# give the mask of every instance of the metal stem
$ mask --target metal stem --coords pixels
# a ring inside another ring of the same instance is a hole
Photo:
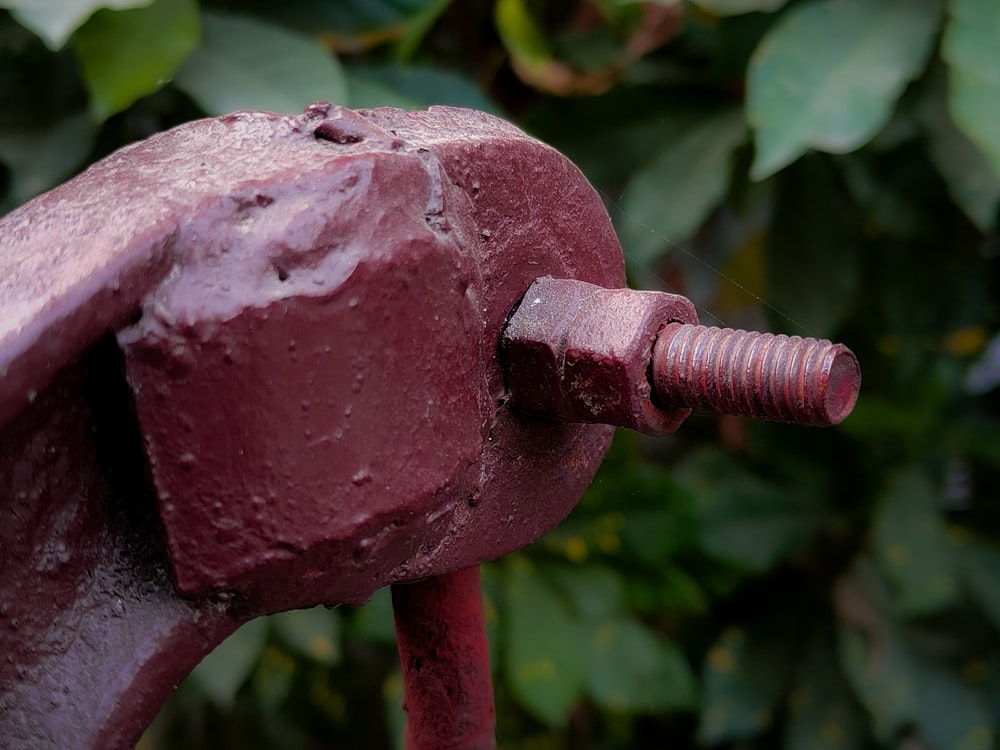
[[[495,750],[495,709],[478,568],[470,568],[410,584],[392,585],[392,592],[398,644],[405,689],[404,707],[407,712],[406,750]]]

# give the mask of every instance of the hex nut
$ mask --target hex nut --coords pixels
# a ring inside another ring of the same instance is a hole
[[[654,401],[650,372],[653,345],[660,330],[670,322],[697,323],[697,314],[691,302],[682,296],[664,293],[604,288],[578,280],[543,277],[534,281],[508,322],[500,342],[511,408],[546,417],[573,422],[601,423],[632,428],[653,436],[674,432],[691,411],[685,408],[660,408]]]

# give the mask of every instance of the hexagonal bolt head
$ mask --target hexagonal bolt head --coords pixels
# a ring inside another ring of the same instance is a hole
[[[755,417],[815,426],[838,424],[852,411],[860,386],[860,370],[854,354],[843,345],[823,340],[700,326],[693,306],[686,298],[671,294],[602,288],[581,281],[544,277],[534,282],[511,317],[501,339],[501,352],[512,408],[560,420],[612,424],[659,436],[676,430],[693,408],[715,413]]]
[[[690,301],[678,295],[622,289],[607,289],[581,281],[544,277],[534,281],[510,319],[501,339],[501,351],[511,406],[518,410],[567,421],[610,424],[632,428],[654,436],[675,431],[691,411],[683,407],[662,407],[653,402],[650,370],[653,346],[661,329],[670,322],[697,323],[696,311]]]

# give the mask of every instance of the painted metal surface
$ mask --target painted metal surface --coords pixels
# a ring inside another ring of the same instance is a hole
[[[839,424],[851,413],[860,391],[861,375],[857,358],[846,346],[825,340],[676,323],[664,327],[655,344],[651,364],[656,399],[663,404],[692,407],[715,413],[746,416],[820,427]]]
[[[502,354],[512,406],[525,411],[564,421],[612,424],[659,436],[675,431],[691,412],[681,404],[662,409],[654,400],[652,383],[649,377],[653,347],[660,331],[670,322],[698,323],[695,308],[687,298],[672,294],[605,288],[579,280],[546,277],[535,280],[511,318],[502,338]]]
[[[0,747],[112,748],[131,745],[173,687],[203,654],[249,617],[292,607],[365,601],[378,587],[464,569],[529,543],[566,515],[591,478],[610,440],[611,427],[544,421],[509,410],[496,348],[511,308],[538,275],[567,276],[614,288],[625,283],[620,250],[601,201],[576,168],[556,152],[494,117],[460,110],[354,112],[318,103],[297,117],[248,112],[191,123],[125,149],[0,220],[0,534]]]
[[[393,585],[392,592],[398,645],[405,688],[404,707],[407,713],[406,744],[408,750],[494,750],[495,713],[489,655],[478,568],[472,568],[414,583]]]
[[[122,150],[0,221],[0,748],[123,748],[132,745],[177,682],[214,646],[250,617],[292,608],[365,602],[376,589],[392,584],[413,748],[492,748],[495,722],[476,565],[528,544],[560,521],[576,503],[604,455],[614,424],[659,434],[676,430],[693,406],[817,424],[838,422],[851,410],[861,380],[856,360],[842,345],[703,328],[684,297],[625,290],[621,251],[599,196],[565,157],[494,117],[458,109],[352,111],[317,102],[297,117],[251,112],[191,123]]]
[[[846,346],[823,340],[698,325],[694,306],[685,298],[672,294],[603,288],[580,280],[545,277],[534,282],[513,314],[503,334],[501,347],[512,407],[554,419],[612,424],[656,435],[673,433],[694,408],[707,412],[768,419],[810,426],[830,426],[842,422],[853,409],[860,389],[861,375],[856,357]]]

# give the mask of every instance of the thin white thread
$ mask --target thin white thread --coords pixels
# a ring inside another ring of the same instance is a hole
[[[625,210],[621,204],[621,196],[617,201],[601,189],[596,189],[619,214],[652,234],[666,243],[669,248],[675,248],[722,279],[753,299],[804,333],[808,337],[816,338],[804,325],[713,265],[657,230],[649,226]],[[634,263],[640,265],[651,274],[666,288],[676,292],[663,278],[647,265],[641,263],[629,253],[623,249],[627,258]],[[699,312],[703,312],[722,327],[729,327],[720,317],[702,306],[696,306]]]

